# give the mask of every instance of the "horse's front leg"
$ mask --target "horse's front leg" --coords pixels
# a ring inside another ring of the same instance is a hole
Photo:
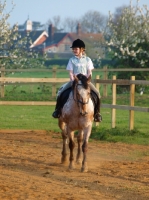
[[[87,160],[87,156],[88,142],[86,141],[84,141],[82,147],[83,154],[83,158],[82,163],[81,172],[87,172],[88,170]]]
[[[91,133],[91,130],[92,126],[88,126],[88,127],[84,129],[83,141],[82,150],[83,154],[83,158],[82,163],[81,172],[87,172],[88,171],[87,158],[88,143],[89,138]]]
[[[62,130],[62,133],[63,144],[62,153],[61,162],[62,164],[66,163],[67,159],[67,137],[66,132],[65,134]]]
[[[67,160],[67,126],[62,120],[62,118],[59,118],[59,122],[58,120],[59,124],[59,126],[62,131],[61,133],[63,141],[62,154],[61,152],[62,156],[61,159],[61,163],[64,164]]]
[[[74,152],[73,151],[75,146],[74,139],[74,132],[72,131],[68,131],[69,139],[69,144],[70,154],[69,161],[70,161],[69,165],[69,169],[74,169]]]
[[[81,129],[78,133],[77,140],[78,146],[76,159],[76,163],[79,164],[81,163],[81,146],[83,139],[83,132]]]

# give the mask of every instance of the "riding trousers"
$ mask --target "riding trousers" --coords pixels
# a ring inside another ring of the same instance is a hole
[[[61,86],[61,88],[59,88],[57,95],[58,98],[64,91],[72,86],[72,81],[68,81],[70,82],[64,84],[64,85]],[[90,82],[89,84],[92,91],[93,90],[99,98],[100,100],[100,93],[99,92],[94,85]]]

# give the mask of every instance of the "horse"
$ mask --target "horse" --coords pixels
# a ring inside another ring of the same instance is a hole
[[[64,105],[61,112],[61,115],[58,121],[59,126],[62,132],[61,131],[63,142],[62,155],[61,159],[61,163],[65,163],[67,159],[67,137],[69,141],[69,148],[70,152],[69,161],[69,168],[70,170],[74,169],[74,149],[75,145],[74,138],[74,131],[78,131],[77,139],[78,147],[77,151],[76,162],[79,163],[81,162],[81,143],[82,145],[83,159],[82,161],[81,172],[87,172],[88,170],[87,161],[87,157],[88,141],[91,134],[92,127],[94,116],[93,118],[94,112],[94,107],[93,102],[91,99],[91,90],[89,86],[89,84],[91,80],[91,76],[87,77],[79,73],[76,77],[74,74],[74,79],[72,87],[72,91],[70,92],[69,97],[67,101]]]

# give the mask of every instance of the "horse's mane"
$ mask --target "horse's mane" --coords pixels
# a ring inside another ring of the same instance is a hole
[[[84,88],[87,89],[88,87],[88,81],[86,80],[88,80],[86,76],[80,73],[80,74],[77,75],[77,77],[81,82]],[[72,88],[73,86],[73,90],[76,84],[76,80],[73,81],[73,85]]]

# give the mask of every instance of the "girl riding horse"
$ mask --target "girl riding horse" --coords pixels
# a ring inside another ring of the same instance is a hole
[[[57,99],[57,102],[55,110],[52,115],[55,118],[59,118],[61,114],[61,110],[63,106],[67,100],[70,92],[71,91],[72,83],[74,80],[74,75],[80,74],[80,73],[88,77],[92,75],[92,71],[94,68],[93,64],[91,59],[85,55],[85,44],[82,40],[78,39],[73,42],[71,47],[74,55],[71,59],[70,57],[66,70],[68,70],[69,71],[70,81],[63,86],[59,92]],[[102,121],[102,117],[100,113],[100,94],[92,83],[90,81],[91,95],[94,105],[94,121],[96,122],[100,122]]]

